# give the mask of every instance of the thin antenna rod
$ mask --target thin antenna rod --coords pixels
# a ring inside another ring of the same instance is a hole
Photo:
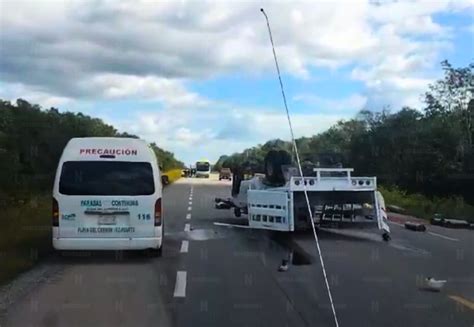
[[[278,62],[268,17],[263,8],[259,9],[265,17],[267,25],[270,40],[272,47],[273,54],[280,86],[283,100],[287,116],[288,121],[294,150],[299,171],[301,177],[303,178],[303,173],[296,142],[294,135],[291,119],[287,103]],[[330,302],[335,324],[336,327],[339,327],[338,319],[333,301],[332,294],[329,284],[319,242],[319,240],[316,231],[308,195],[305,183],[302,183],[308,210],[314,236],[316,243],[324,278]]]

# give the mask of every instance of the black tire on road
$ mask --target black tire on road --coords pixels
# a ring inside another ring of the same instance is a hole
[[[240,216],[241,218],[241,209],[239,208],[234,208],[234,213],[235,217],[239,218]]]

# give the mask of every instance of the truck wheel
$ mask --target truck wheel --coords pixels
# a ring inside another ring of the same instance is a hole
[[[286,182],[283,174],[282,166],[286,165],[291,163],[291,155],[286,151],[282,150],[276,151],[278,150],[271,150],[266,155],[264,164],[265,170],[265,175],[268,182],[275,185],[282,185]]]
[[[234,178],[232,181],[232,191],[231,193],[233,197],[235,197],[239,194],[240,190],[240,186],[243,178],[242,174],[234,174]]]

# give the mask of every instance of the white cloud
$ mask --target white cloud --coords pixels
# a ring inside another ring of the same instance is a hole
[[[338,112],[342,111],[349,112],[354,112],[360,110],[364,108],[367,102],[367,97],[363,95],[355,93],[357,94],[352,94],[345,98],[326,98],[313,94],[299,94],[293,97],[293,100],[305,103],[313,107],[315,111],[329,112]]]
[[[282,71],[298,79],[311,79],[314,68],[335,70],[347,66],[351,71],[349,78],[363,83],[365,87],[346,98],[335,99],[316,94],[299,93],[294,99],[315,106],[335,109],[330,115],[294,114],[294,124],[297,135],[313,135],[344,116],[347,109],[359,109],[365,106],[380,109],[381,105],[390,104],[394,107],[419,104],[419,96],[430,81],[437,77],[433,72],[441,52],[451,48],[452,29],[435,21],[434,14],[462,12],[474,8],[472,0],[372,1],[368,0],[275,2],[262,0],[258,6],[250,2],[144,1],[140,0],[106,1],[37,1],[19,0],[2,2],[2,16],[0,20],[0,36],[2,43],[2,55],[0,59],[1,96],[9,99],[22,97],[45,106],[67,104],[74,101],[120,99],[146,100],[158,102],[159,110],[152,113],[131,108],[130,118],[119,119],[110,114],[105,119],[122,129],[142,136],[180,154],[189,159],[198,147],[216,155],[239,150],[274,137],[288,138],[285,115],[258,108],[240,108],[208,98],[190,89],[189,85],[233,74],[253,75],[274,74],[274,65],[264,19],[259,10],[262,5],[269,15]]]
[[[87,2],[79,1],[46,2],[16,1],[2,3],[3,13],[0,24],[3,47],[2,63],[3,77],[6,81],[42,86],[52,93],[64,96],[96,94],[89,88],[77,88],[78,83],[84,84],[91,76],[112,74],[165,78],[204,78],[237,71],[251,73],[262,73],[274,68],[265,23],[258,7],[251,3],[203,2],[189,2],[107,1]],[[350,63],[377,63],[377,58],[398,54],[405,56],[411,55],[409,48],[423,56],[427,52],[413,46],[428,44],[445,37],[448,29],[434,22],[431,15],[443,11],[464,10],[473,3],[468,1],[407,1],[385,2],[381,5],[373,5],[368,0],[353,1],[295,2],[261,2],[269,14],[282,70],[293,75],[307,78],[311,66],[335,68]],[[412,37],[421,35],[428,38],[424,43]],[[431,52],[437,52],[436,43]],[[56,79],[51,78],[50,74],[56,74]]]
[[[21,98],[36,104],[40,104],[45,108],[65,106],[74,102],[74,99],[68,97],[64,97],[50,94],[41,91],[26,87],[25,85],[18,83],[12,83],[10,84],[0,85],[0,98],[13,102],[17,99]]]
[[[152,113],[138,110],[132,110],[130,115],[125,118],[118,119],[110,117],[103,117],[105,121],[123,130],[140,136],[150,142],[155,142],[160,146],[176,153],[178,157],[187,163],[191,163],[204,156],[215,161],[221,154],[230,154],[269,140],[279,138],[286,140],[291,139],[286,115],[283,111],[279,112],[264,110],[255,111],[242,108],[231,110],[224,110],[220,107],[208,110],[201,115],[197,115],[193,112],[185,112],[177,117],[172,111],[164,110]],[[309,114],[292,114],[292,123],[296,137],[313,135],[323,131],[342,118],[349,118],[338,114]]]
[[[135,98],[158,101],[163,103],[168,107],[184,107],[189,106],[198,107],[208,104],[208,101],[203,98],[196,93],[188,91],[181,80],[163,78],[151,76],[138,76],[114,74],[102,74],[94,77],[88,82],[91,88],[102,90],[102,97],[110,99],[114,99]]]

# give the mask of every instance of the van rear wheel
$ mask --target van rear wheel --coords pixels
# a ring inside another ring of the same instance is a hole
[[[151,257],[161,257],[162,255],[163,243],[160,248],[154,248],[146,249],[145,252],[146,256]]]
[[[145,254],[146,252],[147,256],[154,257],[161,257],[162,255],[163,248],[164,242],[164,237],[165,233],[164,231],[165,227],[163,222],[162,229],[162,240],[161,244],[159,248],[152,248],[145,250]]]

